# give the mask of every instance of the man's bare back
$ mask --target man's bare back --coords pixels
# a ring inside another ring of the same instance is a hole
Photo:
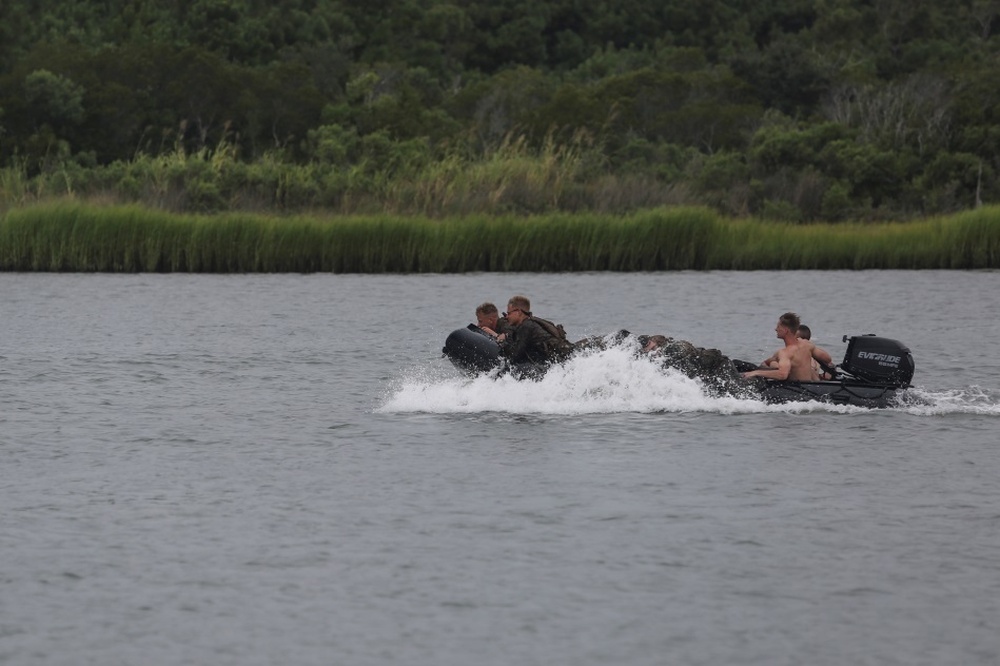
[[[795,381],[812,381],[818,379],[818,375],[815,373],[812,362],[814,353],[817,349],[815,345],[809,341],[800,339],[794,346],[787,347],[783,350],[790,354],[790,369],[787,379]],[[824,362],[829,364],[829,360]]]

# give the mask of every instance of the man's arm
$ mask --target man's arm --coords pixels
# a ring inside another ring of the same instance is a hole
[[[791,368],[791,358],[789,353],[787,353],[787,349],[783,349],[776,354],[778,364],[776,368],[764,369],[759,369],[744,373],[743,376],[747,378],[756,377],[761,377],[780,380],[785,380],[789,376]]]
[[[520,362],[526,359],[526,351],[530,341],[530,330],[523,324],[509,334],[501,334],[498,339],[500,343],[502,353],[512,362]]]
[[[812,352],[812,356],[823,365],[832,366],[833,364],[833,358],[827,351],[817,346],[813,345]]]

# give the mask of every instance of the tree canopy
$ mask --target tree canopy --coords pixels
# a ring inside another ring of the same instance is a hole
[[[766,214],[797,220],[924,214],[968,208],[1000,197],[1000,0],[957,0],[947,5],[927,0],[632,0],[584,3],[573,0],[370,0],[364,3],[339,0],[12,0],[0,4],[0,168],[19,163],[32,175],[68,162],[94,167],[182,150],[192,152],[225,146],[247,163],[266,158],[297,165],[335,161],[345,168],[411,155],[419,141],[424,162],[484,154],[516,138],[539,150],[550,144],[587,146],[589,170],[583,177],[642,175],[662,185],[687,188],[691,198],[735,214]],[[383,151],[360,150],[380,143]]]

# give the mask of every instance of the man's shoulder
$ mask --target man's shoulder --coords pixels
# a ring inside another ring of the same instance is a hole
[[[807,353],[810,357],[816,348],[816,345],[810,341],[804,340],[799,343],[799,348],[805,356]]]
[[[545,333],[546,331],[544,327],[539,322],[532,318],[527,318],[517,327],[527,332],[540,332]]]

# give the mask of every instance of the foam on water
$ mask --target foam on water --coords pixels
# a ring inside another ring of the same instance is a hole
[[[997,393],[977,386],[941,391],[933,391],[918,387],[908,390],[908,399],[899,409],[911,414],[925,416],[934,416],[952,414],[971,414],[991,416],[1000,416],[1000,397]]]

